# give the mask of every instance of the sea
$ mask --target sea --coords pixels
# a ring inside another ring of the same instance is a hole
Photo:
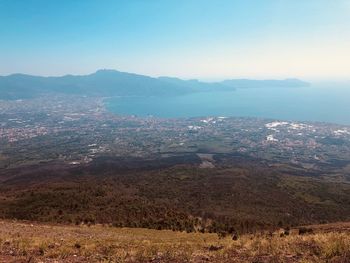
[[[283,120],[296,121],[326,122],[346,125],[350,125],[350,86],[325,84],[319,84],[306,87],[290,88],[240,88],[230,92],[201,92],[178,96],[164,97],[118,97],[110,98],[105,101],[106,108],[113,113],[120,115],[132,115],[142,117],[179,118],[215,116],[229,117],[233,116],[242,117],[256,117]]]

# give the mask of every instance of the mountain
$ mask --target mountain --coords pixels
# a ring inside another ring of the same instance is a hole
[[[7,76],[0,76],[0,99],[17,99],[32,98],[40,96],[44,94],[70,94],[92,96],[168,96],[181,95],[192,92],[223,91],[231,91],[236,88],[257,87],[287,87],[304,86],[308,83],[296,79],[278,80],[228,80],[221,82],[203,82],[196,80],[184,80],[176,78],[165,77],[155,78],[147,76],[113,70],[98,70],[97,72],[87,75],[67,75],[59,77],[50,77],[34,76],[22,74],[15,74]]]
[[[43,77],[20,74],[16,74],[4,77],[0,77],[0,98],[5,99],[16,99],[37,97],[43,94],[49,94],[53,93],[82,95],[93,96],[145,96],[176,95],[191,92],[188,88],[161,81],[155,78],[134,74],[121,72],[113,70],[100,70],[92,74],[81,76],[68,75],[60,77]]]

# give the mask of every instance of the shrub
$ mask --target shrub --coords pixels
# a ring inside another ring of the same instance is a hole
[[[301,235],[308,234],[312,234],[313,232],[312,228],[300,227],[298,232],[300,236]]]

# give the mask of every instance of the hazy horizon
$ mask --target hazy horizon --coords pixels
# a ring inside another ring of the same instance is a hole
[[[234,1],[222,0],[218,2],[193,0],[171,2],[167,1],[94,1],[67,1],[51,2],[40,0],[21,1],[17,0],[10,1],[2,0],[0,4],[0,16],[2,20],[0,27],[0,54],[1,60],[0,75],[19,73],[46,76],[57,76],[69,74],[80,75],[88,74],[102,68],[108,68],[156,77],[161,76],[172,76],[186,79],[219,80],[230,78],[271,79],[297,78],[310,81],[327,80],[350,80],[348,70],[350,66],[349,33],[350,25],[350,3],[345,0],[328,1],[324,0],[296,1],[287,0],[281,1]]]
[[[100,68],[95,70],[84,73],[74,73],[74,72],[62,74],[33,74],[26,72],[15,72],[7,74],[0,74],[0,77],[5,77],[18,74],[45,77],[53,77],[76,76],[84,76],[93,74],[101,70],[109,70],[146,76],[154,78],[168,77],[181,79],[184,80],[196,80],[210,83],[213,82],[220,82],[226,80],[235,79],[240,80],[238,79],[247,80],[280,80],[297,79],[309,82],[312,85],[317,85],[319,88],[320,84],[322,85],[330,85],[335,84],[341,87],[343,85],[348,86],[350,82],[350,78],[348,79],[344,79],[326,78],[322,79],[302,78],[298,78],[293,76],[281,77],[275,77],[277,78],[269,77],[239,77],[235,76],[219,77],[210,77],[206,76],[200,77],[185,77],[170,75],[149,75],[136,72],[125,71],[121,69],[104,68]]]

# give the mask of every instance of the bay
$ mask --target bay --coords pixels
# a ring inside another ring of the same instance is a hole
[[[218,116],[257,117],[286,120],[326,122],[350,125],[350,87],[320,86],[311,86],[300,88],[260,88],[240,89],[230,92],[205,92],[193,93],[181,96],[163,97],[121,97],[111,98],[106,101],[106,106],[109,111],[121,115],[134,115],[142,117],[151,116],[165,118],[180,118],[210,116]]]

